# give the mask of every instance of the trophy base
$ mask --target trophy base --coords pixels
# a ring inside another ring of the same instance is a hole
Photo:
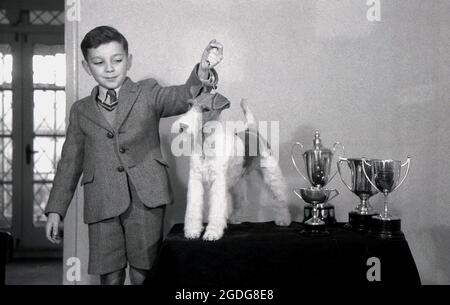
[[[384,220],[377,218],[372,218],[370,222],[370,226],[367,235],[374,238],[381,239],[398,240],[402,240],[406,238],[401,230],[401,220],[399,219]]]
[[[306,223],[304,223],[304,228],[301,232],[302,235],[311,237],[315,237],[328,236],[330,233],[326,230],[326,226],[325,224],[321,225],[313,225]]]
[[[319,218],[324,221],[327,226],[335,225],[336,223],[335,212],[335,208],[332,204],[328,203],[323,203],[325,204],[319,204],[318,207]],[[304,208],[304,214],[303,223],[306,223],[313,215],[313,206],[310,204],[306,204]]]
[[[348,215],[349,222],[344,226],[347,230],[348,229],[359,232],[363,232],[363,233],[368,231],[370,227],[370,223],[372,219],[372,216],[378,215],[376,213],[366,214],[359,214],[359,213],[355,211],[351,211]]]

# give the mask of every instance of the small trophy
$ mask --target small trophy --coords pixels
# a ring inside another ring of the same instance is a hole
[[[341,157],[337,163],[339,175],[345,186],[352,192],[360,198],[360,203],[353,211],[349,212],[349,221],[345,228],[363,232],[367,232],[372,216],[376,216],[376,214],[369,202],[369,198],[376,194],[378,191],[370,182],[366,177],[363,171],[363,163],[362,158],[343,158]],[[350,185],[344,179],[342,165],[345,161],[350,170]],[[365,170],[369,179],[372,179],[372,167],[365,166]],[[372,159],[365,159],[367,163],[371,163]]]
[[[364,158],[362,158],[364,166],[362,166],[364,174],[369,181],[378,191],[384,195],[384,207],[383,212],[379,215],[372,217],[368,234],[375,237],[385,239],[404,239],[404,235],[401,231],[401,218],[391,215],[388,209],[388,195],[394,191],[403,183],[407,176],[409,171],[410,163],[411,158],[408,155],[407,160],[403,165],[401,161],[391,160],[373,160],[369,162]],[[407,165],[405,174],[399,184],[402,168]],[[367,174],[366,167],[371,169],[371,177]]]
[[[316,129],[313,144],[313,149],[307,150],[302,154],[306,169],[306,176],[301,172],[294,158],[294,150],[298,145],[302,151],[304,146],[299,142],[295,143],[292,147],[291,154],[291,159],[295,168],[302,178],[310,184],[313,188],[308,188],[306,199],[302,196],[296,193],[300,197],[305,200],[307,204],[304,209],[304,217],[303,221],[306,225],[307,220],[314,216],[312,212],[315,204],[317,206],[319,217],[324,221],[326,225],[332,225],[336,223],[334,210],[334,206],[327,202],[327,200],[317,203],[313,203],[308,201],[312,193],[316,196],[318,196],[319,189],[322,189],[322,198],[328,199],[330,190],[323,188],[336,176],[337,172],[336,170],[333,175],[330,175],[331,169],[332,159],[337,146],[340,145],[344,151],[343,145],[339,142],[334,143],[332,150],[322,147],[319,131]]]
[[[326,229],[326,223],[319,216],[318,205],[322,204],[330,201],[340,193],[335,189],[327,189],[320,187],[316,187],[312,186],[314,187],[302,188],[293,190],[295,194],[313,207],[313,216],[304,222],[305,226],[301,233],[304,235],[313,236],[325,236],[330,234]],[[334,195],[330,197],[330,196],[334,191]]]

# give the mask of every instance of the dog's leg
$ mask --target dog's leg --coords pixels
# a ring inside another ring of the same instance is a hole
[[[226,228],[227,214],[227,188],[225,174],[219,171],[218,172],[213,179],[209,193],[209,201],[210,207],[208,221],[208,225],[203,236],[204,240],[212,241],[220,239],[223,235],[224,229]]]
[[[203,196],[204,192],[201,174],[190,171],[188,186],[187,203],[185,218],[184,233],[186,238],[191,239],[199,238],[201,234],[203,229],[202,219],[203,213]]]
[[[229,222],[233,224],[237,224],[241,223],[244,215],[244,207],[248,207],[248,199],[247,195],[248,189],[247,181],[246,177],[242,177],[231,190],[232,197],[233,203],[233,209],[230,217]]]
[[[274,197],[275,201],[273,208],[274,212],[275,223],[280,226],[289,226],[291,222],[291,217],[288,209],[287,202],[287,186],[284,178],[280,168],[276,159],[272,156],[268,156],[260,161],[265,165],[260,167],[263,179],[270,191]]]

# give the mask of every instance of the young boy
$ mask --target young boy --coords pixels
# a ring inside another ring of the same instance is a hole
[[[89,226],[89,273],[100,275],[101,284],[124,284],[127,261],[130,265],[130,279],[133,284],[141,284],[151,267],[162,239],[162,233],[165,205],[172,201],[167,172],[168,165],[161,153],[158,127],[160,118],[182,114],[189,109],[187,100],[191,98],[190,86],[202,86],[210,91],[217,83],[217,74],[213,68],[222,60],[223,46],[214,40],[209,43],[186,83],[181,86],[162,87],[152,78],[135,83],[126,76],[131,66],[132,55],[128,53],[127,39],[113,27],[100,26],[87,33],[81,44],[84,59],[82,63],[86,72],[94,78],[98,84],[92,91],[91,95],[74,103],[71,109],[66,138],[45,213],[48,218],[46,229],[47,238],[54,243],[58,243],[58,224],[65,216],[79,179],[83,173],[81,184],[84,189],[84,220]]]

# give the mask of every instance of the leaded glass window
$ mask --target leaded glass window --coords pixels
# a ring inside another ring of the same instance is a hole
[[[47,220],[43,212],[44,212],[55,174],[65,136],[66,101],[65,88],[66,80],[64,45],[44,45],[38,44],[34,46],[33,65],[33,93],[34,107],[33,111],[34,115],[34,140],[33,147],[36,152],[34,155],[34,174],[33,178],[34,198],[34,214],[33,218],[34,224]]]
[[[12,132],[13,128],[12,109],[12,70],[13,58],[11,52],[10,46],[5,44],[0,44],[0,154],[0,217],[3,221],[0,223],[5,223],[9,226],[11,226],[12,214],[12,203],[13,188],[12,179],[13,145]]]

